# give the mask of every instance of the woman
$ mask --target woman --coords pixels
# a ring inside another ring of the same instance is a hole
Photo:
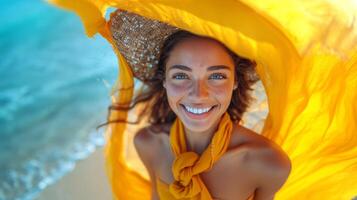
[[[205,37],[198,36],[185,31],[178,31],[168,37],[163,47],[159,61],[159,66],[153,79],[158,81],[152,86],[162,85],[161,89],[155,86],[156,91],[150,91],[152,98],[157,99],[153,104],[153,108],[163,105],[161,110],[153,109],[150,118],[154,119],[161,118],[171,121],[169,115],[176,115],[183,124],[187,145],[187,151],[193,151],[200,156],[208,148],[223,116],[227,111],[236,122],[233,125],[229,143],[226,151],[212,168],[199,174],[211,195],[213,199],[233,200],[246,199],[255,192],[255,199],[273,199],[275,193],[285,181],[290,171],[291,166],[288,157],[277,145],[265,138],[242,126],[238,123],[249,102],[248,90],[253,81],[248,78],[254,66],[253,62],[239,57],[218,41]],[[175,156],[170,147],[170,130],[172,123],[168,122],[164,124],[159,123],[141,130],[135,137],[135,146],[149,172],[152,183],[152,199],[158,199],[156,180],[161,184],[171,183],[175,181],[171,171]],[[167,94],[160,98],[154,98],[162,93]],[[166,116],[157,113],[168,113]],[[189,194],[183,195],[186,199]],[[160,195],[162,200],[164,195]]]
[[[159,58],[150,56],[143,56],[160,50],[154,41],[163,40],[177,30],[164,26],[158,29],[157,23],[149,23],[152,29],[137,31],[136,27],[147,26],[134,20],[121,22],[133,25],[119,33],[104,17],[108,7],[114,7],[139,14],[145,18],[157,20],[202,36],[207,36],[221,42],[238,55],[257,62],[257,71],[266,91],[269,105],[269,112],[261,134],[268,140],[237,125],[235,117],[231,120],[236,122],[231,127],[224,108],[230,102],[230,98],[212,98],[220,95],[219,84],[213,86],[209,83],[222,81],[218,76],[209,74],[206,70],[209,66],[223,63],[211,63],[211,58],[203,64],[196,65],[197,60],[191,59],[190,63],[168,63],[180,58],[179,53],[194,50],[197,46],[190,46],[189,43],[199,43],[211,51],[218,50],[220,46],[211,40],[196,37],[179,40],[171,52],[163,69],[178,65],[184,65],[193,71],[177,71],[186,75],[179,75],[173,81],[169,69],[163,76],[169,78],[156,86],[162,88],[157,91],[167,91],[169,105],[158,105],[158,107],[170,107],[183,123],[178,120],[167,126],[156,125],[140,130],[135,140],[137,149],[156,183],[158,195],[166,197],[192,195],[202,200],[212,194],[211,198],[232,198],[221,196],[221,192],[232,196],[231,181],[241,186],[239,180],[249,178],[257,179],[247,188],[238,187],[245,193],[241,198],[247,198],[255,189],[257,194],[275,195],[276,199],[352,199],[357,193],[356,171],[357,159],[356,111],[357,53],[356,5],[353,1],[336,2],[323,0],[315,2],[290,0],[285,1],[193,0],[146,0],[142,1],[102,0],[71,1],[67,0],[51,0],[57,5],[74,11],[81,17],[88,37],[99,33],[112,44],[120,63],[120,71],[117,84],[113,89],[113,106],[109,119],[111,123],[109,129],[105,152],[108,175],[116,198],[133,200],[150,199],[153,189],[148,179],[142,176],[128,164],[124,155],[126,148],[124,133],[127,123],[127,111],[132,105],[132,98],[134,90],[134,76],[144,81],[153,76],[151,68]],[[197,120],[193,120],[187,116],[181,103],[190,107],[187,111],[192,112],[192,107],[215,106],[207,116],[208,121],[200,122],[209,124],[204,131]],[[220,177],[213,173],[234,174],[228,166],[239,166],[240,178],[230,177],[224,179],[224,190],[215,185]],[[264,188],[266,177],[275,173],[263,174],[267,170],[277,172],[274,179],[281,183],[274,183],[274,188]],[[170,144],[176,157],[170,175],[170,166],[163,166],[173,160],[168,147],[168,131],[170,135]],[[281,148],[288,154],[292,165],[288,179],[284,182],[289,171],[283,163],[287,163]],[[222,53],[219,62],[227,61],[226,66],[232,69],[232,63],[229,64],[227,54]],[[234,89],[234,81],[227,74],[228,86],[228,93]],[[135,100],[139,103],[151,98],[149,94]],[[187,91],[174,85],[178,81],[187,86]],[[171,122],[173,114],[168,120],[157,118],[159,124]],[[212,133],[220,118],[218,128],[214,136],[202,133]],[[162,32],[162,37],[152,37],[152,32]],[[228,159],[230,154],[236,158],[240,156],[244,161],[238,163],[239,159]],[[197,99],[204,101],[204,105],[197,105]],[[241,79],[237,76],[237,91]],[[195,51],[196,59],[203,57]],[[154,162],[163,157],[165,162]],[[236,117],[245,111],[240,109]],[[227,112],[232,117],[232,113],[228,107]],[[185,130],[188,138],[182,137]],[[173,70],[183,70],[182,66]],[[258,169],[263,166],[268,167],[263,170]],[[167,116],[159,111],[158,115]],[[139,36],[146,33],[144,39]],[[186,154],[188,148],[191,153]]]
[[[285,153],[270,141],[238,124],[239,120],[248,104],[249,97],[247,91],[252,83],[249,79],[249,69],[253,67],[253,62],[238,57],[226,47],[215,40],[194,35],[184,31],[180,31],[171,35],[164,44],[162,54],[160,58],[158,71],[154,76],[157,81],[160,74],[164,74],[165,79],[158,82],[166,91],[169,108],[162,108],[163,113],[168,113],[163,110],[171,110],[183,122],[186,135],[188,151],[193,151],[201,155],[211,142],[213,136],[222,116],[228,109],[236,122],[233,127],[231,140],[227,152],[223,155],[218,166],[208,173],[203,173],[202,178],[215,198],[222,199],[246,199],[256,190],[256,199],[266,199],[273,198],[274,194],[284,182],[290,172],[290,162]],[[174,182],[170,171],[172,163],[175,157],[170,151],[169,130],[172,124],[168,123],[164,127],[158,125],[142,130],[135,138],[136,147],[151,176],[151,180],[156,180],[156,176],[163,175],[158,179],[168,183]],[[152,118],[169,118],[171,113],[166,116],[158,116],[158,110],[154,109],[152,113]],[[153,108],[158,103],[167,104],[161,97],[160,101],[153,103]],[[206,113],[199,114],[200,108]],[[156,195],[154,183],[153,195]],[[223,180],[227,185],[221,184]],[[196,114],[193,108],[197,108]],[[154,162],[154,166],[149,165]],[[254,181],[259,180],[259,184]],[[158,90],[157,94],[162,93]]]

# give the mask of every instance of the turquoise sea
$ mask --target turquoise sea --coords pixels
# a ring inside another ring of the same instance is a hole
[[[109,44],[103,39],[98,36],[93,38],[86,37],[81,23],[78,17],[71,13],[56,8],[41,0],[0,0],[1,11],[0,16],[0,200],[33,199],[48,185],[55,182],[74,168],[76,161],[85,158],[99,146],[104,145],[103,128],[96,131],[95,127],[106,120],[107,108],[110,103],[110,90],[117,76],[117,63],[116,58]]]

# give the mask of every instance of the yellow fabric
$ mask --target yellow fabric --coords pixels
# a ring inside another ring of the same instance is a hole
[[[196,200],[212,200],[212,198],[204,183],[201,179],[199,175],[201,173],[212,168],[214,164],[226,151],[230,141],[232,130],[232,122],[228,113],[226,112],[222,117],[217,130],[214,135],[209,146],[204,151],[201,156],[194,152],[188,152],[186,143],[183,123],[177,117],[173,124],[170,131],[170,140],[171,148],[175,156],[172,168],[172,171],[175,181],[171,184],[169,189],[171,193],[176,199],[189,198]],[[166,200],[170,198],[162,198]]]
[[[161,178],[157,177],[156,178],[156,184],[158,195],[160,200],[163,199],[163,200],[172,199],[174,200],[175,198],[172,193],[171,194],[169,187],[170,189],[169,184],[166,183],[159,179]],[[183,198],[180,200],[189,200],[189,198]]]
[[[156,177],[156,183],[158,195],[160,200],[174,200],[175,198],[172,194],[169,189],[169,185],[160,179],[161,178]],[[246,200],[253,200],[254,198],[254,194],[253,194]],[[183,198],[179,200],[189,200],[189,198]]]
[[[113,101],[130,102],[133,92],[133,78],[126,62],[115,47],[104,17],[107,7],[115,7],[134,12],[147,17],[160,20],[194,33],[209,36],[221,41],[238,54],[257,61],[257,70],[266,91],[269,105],[269,112],[263,128],[262,135],[274,141],[286,151],[292,161],[292,171],[287,181],[277,193],[275,199],[332,199],[352,199],[357,193],[357,110],[357,79],[356,0],[313,0],[286,0],[282,1],[272,0],[226,0],[222,1],[210,0],[51,0],[52,3],[73,11],[81,17],[88,36],[92,36],[98,32],[110,42],[118,56],[120,71],[118,81],[113,90],[120,88],[130,88],[115,96]],[[116,200],[133,200],[150,199],[150,181],[128,166],[123,153],[127,145],[123,140],[126,124],[121,123],[109,126],[105,153],[107,164],[107,171]],[[110,119],[126,119],[127,113],[114,112]]]

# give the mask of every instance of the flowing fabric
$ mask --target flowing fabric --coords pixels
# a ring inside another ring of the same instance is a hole
[[[117,82],[113,89],[113,102],[129,103],[133,95],[133,76],[125,60],[116,49],[108,27],[108,22],[104,17],[109,7],[124,9],[152,19],[156,19],[200,35],[212,37],[224,43],[234,52],[257,62],[257,72],[263,83],[268,99],[269,111],[261,134],[278,144],[289,156],[292,162],[292,170],[286,182],[276,194],[275,199],[287,200],[294,199],[351,199],[357,195],[357,56],[356,24],[357,1],[309,0],[287,0],[283,1],[271,0],[226,0],[222,1],[208,0],[50,0],[53,4],[71,10],[80,16],[89,38],[98,32],[111,43],[118,57],[120,69]],[[124,141],[127,124],[117,123],[109,126],[107,130],[107,140],[105,151],[107,172],[115,198],[122,200],[137,200],[150,199],[151,191],[151,182],[137,170],[127,164],[127,158],[124,154],[128,145],[132,145]],[[125,112],[112,112],[111,119],[126,119],[129,114]],[[118,94],[114,94],[116,90],[126,88]]]

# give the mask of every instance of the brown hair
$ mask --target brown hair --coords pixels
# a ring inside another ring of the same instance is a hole
[[[235,79],[238,83],[237,88],[233,92],[230,104],[227,110],[233,122],[239,122],[247,108],[253,99],[248,92],[252,90],[251,86],[259,80],[259,79],[255,72],[256,63],[255,62],[237,55],[222,43],[212,38],[196,35],[190,32],[183,30],[179,30],[168,37],[163,44],[160,55],[157,67],[154,68],[155,72],[153,77],[144,80],[140,79],[146,87],[143,91],[136,95],[132,101],[130,106],[120,105],[116,103],[109,106],[108,122],[100,125],[97,128],[101,127],[110,123],[125,123],[136,124],[140,122],[143,116],[148,115],[149,123],[153,125],[171,123],[175,120],[176,114],[171,109],[168,103],[165,89],[163,86],[163,81],[165,78],[165,66],[170,54],[170,53],[177,44],[187,38],[192,38],[192,37],[213,39],[222,45],[233,59],[235,66]],[[112,110],[122,110],[129,111],[141,103],[146,103],[144,109],[142,109],[138,115],[138,119],[136,122],[132,122],[120,120],[109,121],[110,114]]]

